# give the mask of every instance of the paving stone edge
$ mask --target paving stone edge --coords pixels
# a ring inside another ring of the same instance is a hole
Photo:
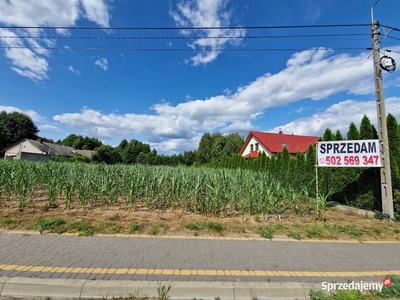
[[[29,298],[46,297],[62,299],[110,299],[113,297],[126,297],[132,295],[145,295],[151,297],[157,297],[157,282],[145,281],[124,281],[120,280],[116,281],[110,280],[105,281],[99,280],[63,279],[48,279],[15,277],[11,278],[5,277],[0,277],[0,296],[19,297]],[[167,286],[172,285],[169,295],[171,300],[198,299],[209,300],[213,300],[218,297],[223,300],[233,299],[232,300],[252,299],[252,295],[261,300],[274,299],[308,299],[308,294],[311,289],[320,289],[321,283],[277,282],[185,282],[179,281],[177,282],[161,282],[159,284]]]

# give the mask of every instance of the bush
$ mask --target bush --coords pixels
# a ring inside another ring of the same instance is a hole
[[[394,192],[393,203],[394,207],[394,211],[398,214],[400,215],[400,190],[395,189]]]

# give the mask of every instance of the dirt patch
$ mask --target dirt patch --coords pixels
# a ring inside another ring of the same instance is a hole
[[[5,230],[27,230],[63,233],[67,232],[87,235],[98,234],[142,234],[161,235],[204,236],[249,237],[283,237],[287,236],[299,239],[336,239],[345,240],[354,239],[363,241],[372,240],[400,241],[400,223],[385,221],[331,208],[325,213],[325,222],[315,221],[312,210],[307,212],[301,217],[296,215],[287,215],[251,216],[238,213],[233,214],[228,217],[217,217],[205,216],[179,210],[155,210],[149,211],[147,207],[138,207],[134,209],[128,209],[122,205],[111,206],[107,208],[103,208],[92,206],[84,208],[74,203],[69,209],[65,209],[61,200],[50,208],[46,197],[37,197],[32,201],[28,202],[22,210],[18,208],[18,202],[0,199],[0,229]],[[43,222],[43,220],[53,220],[60,219],[64,221],[53,226],[51,222]]]

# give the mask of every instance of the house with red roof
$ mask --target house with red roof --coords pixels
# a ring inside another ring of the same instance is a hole
[[[284,147],[286,147],[291,155],[295,156],[298,151],[306,153],[310,144],[315,146],[318,141],[318,136],[304,136],[291,134],[275,133],[259,132],[251,131],[246,139],[244,143],[238,153],[245,158],[253,157],[251,158],[257,158],[259,151],[263,151],[269,156],[277,154],[279,152],[283,151]]]

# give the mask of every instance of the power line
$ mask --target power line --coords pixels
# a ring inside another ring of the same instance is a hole
[[[235,36],[173,36],[20,36],[0,36],[0,39],[88,39],[111,40],[134,40],[138,39],[151,40],[171,40],[176,39],[180,40],[189,39],[271,39],[278,38],[276,39],[287,38],[303,38],[326,37],[334,37],[357,36],[371,36],[367,33],[344,33],[342,34],[318,34],[296,35],[273,35],[251,36],[245,36],[241,37]]]
[[[370,24],[321,24],[317,25],[280,25],[274,26],[270,25],[262,26],[225,26],[203,27],[90,27],[68,26],[0,26],[0,28],[7,29],[41,29],[45,30],[50,29],[57,30],[61,29],[62,30],[214,30],[237,29],[248,29],[246,30],[255,29],[287,29],[310,28],[317,28],[340,27],[363,27],[370,26]]]
[[[332,92],[331,92],[325,97],[323,98],[329,99],[334,93],[338,91],[340,87],[342,87],[344,83],[350,79],[369,59],[370,57],[369,55],[364,62],[354,69],[354,71],[348,75],[345,79],[338,84]],[[320,108],[322,104],[326,103],[327,102],[320,101],[320,102],[311,112],[311,114],[309,113],[310,116],[316,112],[318,108]]]
[[[394,46],[398,46],[398,43],[396,43],[388,42],[387,40],[383,40],[382,42],[381,40],[381,44],[390,45]]]
[[[400,28],[398,28],[386,25],[379,24],[379,26],[389,29],[400,32]]]
[[[391,36],[386,36],[387,38],[396,39],[394,40],[399,40],[400,42],[400,38],[395,37]]]
[[[208,52],[212,51],[237,52],[255,52],[278,51],[304,51],[308,50],[317,51],[325,51],[328,49],[322,48],[258,48],[232,48],[202,49],[180,48],[127,48],[87,47],[39,47],[17,46],[0,46],[0,49],[27,49],[50,50],[87,50],[110,51],[155,51],[178,52]],[[342,48],[329,48],[329,50],[343,51],[358,50],[367,50],[367,48],[353,47],[346,47]]]

